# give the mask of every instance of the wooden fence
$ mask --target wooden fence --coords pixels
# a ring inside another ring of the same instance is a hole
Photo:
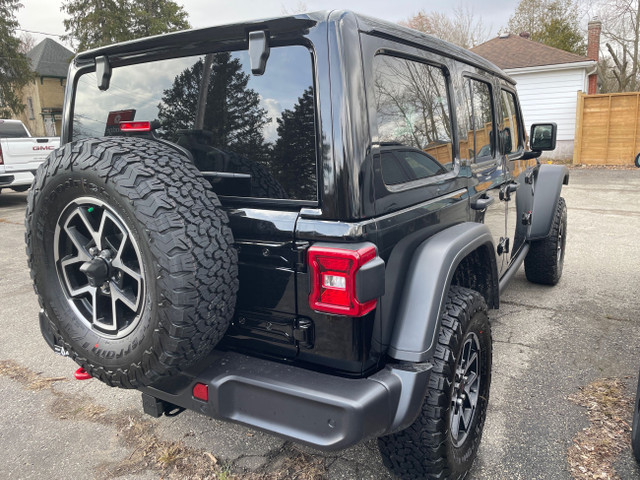
[[[601,165],[633,165],[635,157],[640,153],[640,92],[587,95],[578,91],[573,163],[578,164]]]

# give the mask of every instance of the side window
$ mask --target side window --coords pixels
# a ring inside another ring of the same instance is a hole
[[[517,110],[515,97],[513,93],[508,91],[501,90],[502,118],[500,124],[500,138],[504,153],[509,154],[517,151],[519,147],[519,133],[521,129]]]
[[[252,75],[247,51],[221,52],[201,56],[177,58],[114,68],[109,89],[104,92],[97,90],[95,73],[86,74],[79,78],[73,115],[73,139],[111,135],[125,135],[119,128],[122,121],[152,121],[157,128],[145,136],[170,141],[189,151],[195,164],[219,195],[317,201],[315,110],[312,57],[308,49],[302,46],[272,47],[265,74],[258,76]]]
[[[447,171],[434,157],[422,151],[394,145],[388,146],[383,145],[381,148],[381,163],[383,180],[386,185],[395,185],[446,173]]]
[[[458,129],[460,141],[459,145],[460,157],[473,162],[481,162],[493,158],[494,149],[493,118],[493,106],[490,87],[487,83],[468,78],[464,82],[462,114],[458,116]]]
[[[380,144],[383,178],[388,186],[444,173],[452,168],[452,138],[449,103],[445,76],[441,68],[415,61],[386,55],[376,55],[373,64],[378,140]]]

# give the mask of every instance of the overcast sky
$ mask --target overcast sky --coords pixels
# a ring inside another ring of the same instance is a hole
[[[189,14],[189,22],[196,28],[281,15],[286,11],[297,12],[302,3],[309,11],[339,9],[346,9],[395,22],[407,19],[421,9],[426,11],[439,10],[445,12],[451,11],[458,2],[438,0],[306,0],[302,2],[298,0],[177,0]],[[62,0],[22,0],[24,7],[18,11],[17,17],[22,29],[60,35],[65,33],[63,25],[64,14],[60,10]],[[489,27],[492,35],[496,34],[498,29],[505,24],[519,0],[489,0],[479,1],[468,0],[463,4],[472,6],[475,14],[482,19],[485,26]],[[45,37],[39,35],[34,35],[38,41]]]

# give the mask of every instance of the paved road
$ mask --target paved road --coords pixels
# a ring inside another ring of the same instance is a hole
[[[472,479],[570,479],[565,453],[576,433],[589,425],[584,410],[566,399],[582,386],[602,377],[623,377],[632,391],[640,363],[640,330],[638,323],[640,280],[640,170],[609,170],[572,169],[570,185],[563,190],[569,209],[568,243],[563,280],[556,288],[533,286],[520,271],[503,297],[502,309],[492,313],[494,340],[494,365],[490,409],[479,457],[472,472]],[[325,455],[256,431],[207,419],[188,412],[173,418],[154,419],[142,417],[139,393],[109,388],[97,381],[73,382],[74,362],[54,355],[41,338],[37,324],[38,307],[28,275],[23,244],[23,215],[27,194],[4,192],[0,196],[0,326],[0,393],[4,406],[0,421],[0,478],[51,478],[64,479],[109,478],[151,479],[163,477],[205,476],[217,470],[223,477],[230,472],[282,473],[280,478],[294,477],[294,469],[322,472],[325,478],[388,478],[372,441],[337,454]],[[622,479],[638,478],[640,474],[627,448],[614,463]]]

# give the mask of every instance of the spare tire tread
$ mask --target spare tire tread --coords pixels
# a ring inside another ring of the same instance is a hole
[[[133,212],[140,225],[144,226],[145,239],[157,263],[155,281],[162,298],[157,309],[158,320],[153,333],[153,346],[145,351],[140,361],[126,369],[109,370],[90,362],[68,342],[49,314],[57,336],[65,341],[63,346],[88,373],[110,385],[131,388],[153,383],[184,368],[203,356],[223,337],[232,315],[238,288],[237,271],[237,257],[226,213],[221,210],[219,201],[195,166],[168,147],[156,142],[139,138],[109,137],[89,139],[66,145],[52,154],[39,169],[28,199],[26,218],[26,238],[28,262],[41,307],[45,304],[38,290],[41,275],[34,267],[33,243],[36,226],[34,211],[42,187],[60,173],[90,171],[95,172],[120,195],[134,205]]]

